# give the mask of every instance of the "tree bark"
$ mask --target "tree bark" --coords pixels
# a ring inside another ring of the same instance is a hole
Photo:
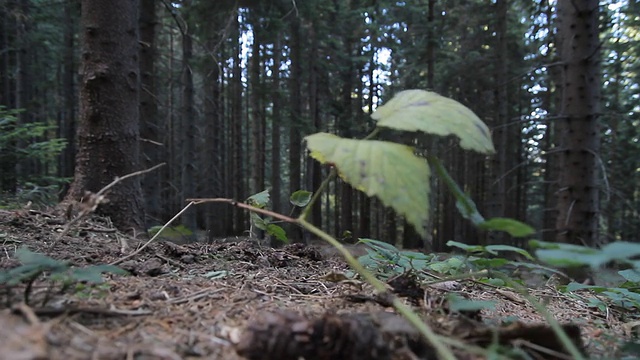
[[[194,90],[192,62],[193,54],[193,41],[189,19],[191,7],[191,0],[185,0],[182,4],[183,18],[185,23],[183,28],[182,41],[182,109],[181,113],[182,117],[182,128],[181,134],[183,138],[182,144],[181,187],[182,200],[189,198],[194,198],[196,194],[197,185],[195,173],[196,161],[196,155],[195,146],[197,139],[197,133]],[[183,213],[181,220],[182,224],[194,232],[197,227],[197,220],[196,213],[197,209],[192,208]]]
[[[560,113],[560,170],[558,199],[557,240],[561,242],[591,246],[595,245],[598,237],[599,192],[597,159],[599,152],[598,118],[600,110],[600,83],[599,4],[597,0],[574,1],[570,0],[559,0],[557,4],[560,43],[558,48],[563,67],[563,77],[561,85],[562,99]]]
[[[156,100],[156,70],[155,63],[157,51],[156,46],[156,33],[157,21],[155,0],[140,0],[140,15],[139,19],[140,37],[140,77],[141,81],[140,88],[140,111],[141,161],[143,167],[148,168],[160,163],[162,146],[159,137],[161,127]],[[158,173],[142,178],[141,182],[146,202],[146,213],[153,223],[161,223],[164,206],[160,192],[163,174],[167,169],[162,169]]]
[[[86,191],[97,192],[116,178],[139,170],[139,118],[138,9],[138,0],[114,0],[109,2],[97,0],[82,0],[81,26],[83,31],[82,68],[82,78],[80,90],[80,118],[78,130],[78,147],[74,180],[67,195],[67,199],[80,199]],[[107,193],[108,203],[98,208],[99,213],[110,217],[115,226],[123,230],[144,230],[144,208],[139,176],[121,182]]]

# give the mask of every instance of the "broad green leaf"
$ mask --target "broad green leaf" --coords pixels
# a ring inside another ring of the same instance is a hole
[[[335,165],[341,178],[358,190],[365,192],[369,196],[376,196],[386,205],[391,207],[413,225],[419,235],[426,237],[426,226],[429,215],[429,184],[430,170],[426,161],[414,154],[411,147],[389,142],[380,141],[344,139],[328,133],[318,133],[306,137],[307,146],[311,152],[311,156],[322,163],[330,163]]]
[[[495,152],[488,127],[468,108],[456,101],[433,92],[422,90],[406,90],[398,93],[385,104],[381,106],[372,114],[372,118],[378,121],[377,126],[406,131],[418,131],[441,136],[454,135],[460,139],[460,146],[465,149],[473,150],[485,154],[491,154]]]
[[[251,212],[250,215],[250,219],[252,224],[256,227],[261,230],[266,230],[268,223],[268,222],[264,220],[261,216],[255,213]]]
[[[303,190],[299,190],[295,192],[290,196],[290,202],[295,206],[299,207],[303,207],[307,205],[310,201],[312,196],[312,192],[307,191]]]
[[[270,198],[269,190],[265,190],[261,192],[253,195],[247,198],[246,202],[250,205],[258,208],[262,208],[266,207],[269,202]]]
[[[484,223],[479,224],[479,228],[486,230],[503,231],[514,237],[523,237],[531,235],[536,232],[533,228],[526,224],[516,220],[508,218],[501,218],[492,218],[483,222]]]
[[[640,283],[640,272],[634,269],[625,269],[627,270],[622,270],[617,273],[620,275],[627,281],[635,283]]]
[[[357,243],[363,243],[368,246],[372,248],[381,248],[390,251],[395,252],[399,252],[399,249],[397,248],[393,245],[389,243],[378,240],[366,238],[359,238]]]
[[[600,252],[588,254],[586,253],[578,253],[568,250],[556,249],[554,250],[542,249],[536,251],[536,256],[542,261],[553,266],[564,267],[570,267],[584,265],[588,265],[593,268],[596,268],[608,262],[610,260]]]
[[[281,227],[275,224],[269,224],[266,226],[266,230],[268,234],[285,243],[289,243],[289,239],[287,238],[285,230]]]
[[[450,240],[445,244],[448,246],[452,247],[456,247],[465,251],[466,252],[471,253],[484,252],[484,247],[480,245],[470,245],[455,241]]]
[[[523,249],[514,246],[506,245],[488,245],[487,247],[486,245],[486,250],[490,252],[495,252],[504,251],[515,252],[525,257],[530,260],[534,260],[534,257],[527,251]]]
[[[628,242],[621,241],[610,243],[602,247],[601,251],[612,260],[623,260],[635,257],[640,255],[640,243],[634,243]]]
[[[509,263],[509,259],[499,258],[477,258],[472,261],[473,264],[481,269],[488,269],[497,268],[505,265]]]
[[[66,262],[56,260],[48,256],[30,251],[27,247],[22,247],[16,250],[16,256],[21,263],[25,265],[36,265],[40,267],[44,267],[52,269],[61,268],[66,268],[67,264]]]
[[[579,245],[563,243],[550,242],[546,242],[538,240],[529,240],[529,246],[535,249],[561,250],[563,250],[580,254],[594,254],[600,252],[600,250]]]

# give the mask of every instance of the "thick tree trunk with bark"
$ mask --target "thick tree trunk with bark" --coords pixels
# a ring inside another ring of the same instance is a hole
[[[80,200],[86,191],[97,192],[116,178],[139,170],[139,117],[138,100],[139,96],[138,33],[138,0],[115,0],[111,1],[83,0],[82,5],[82,80],[80,86],[80,118],[78,130],[78,147],[74,180],[67,195],[67,199]],[[133,177],[119,183],[107,193],[108,203],[100,206],[98,210],[101,214],[111,217],[114,225],[123,230],[144,230],[144,207],[139,177]]]
[[[563,66],[561,89],[562,99],[560,113],[560,157],[561,161],[558,196],[557,241],[594,246],[598,237],[599,192],[598,179],[599,134],[597,122],[600,110],[600,82],[599,65],[600,61],[599,24],[599,2],[595,0],[576,1],[568,0],[559,0],[557,5],[559,27],[558,31],[560,43],[558,48]]]

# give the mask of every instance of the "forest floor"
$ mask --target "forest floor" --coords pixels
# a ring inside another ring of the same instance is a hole
[[[376,295],[370,286],[357,278],[344,279],[352,273],[342,260],[318,247],[296,244],[278,248],[261,247],[249,239],[223,239],[212,244],[176,244],[164,241],[151,244],[136,255],[126,259],[119,240],[127,237],[111,229],[103,219],[93,218],[80,224],[58,240],[65,220],[45,212],[0,210],[0,271],[20,266],[14,253],[20,246],[79,267],[113,263],[130,272],[128,276],[105,274],[105,283],[94,286],[74,286],[60,294],[60,287],[41,278],[28,291],[23,283],[11,288],[0,283],[0,359],[299,359],[436,359],[435,349],[420,340],[414,329],[389,306],[389,297]],[[541,315],[521,296],[510,289],[493,287],[468,280],[427,287],[416,283],[408,276],[390,284],[390,289],[415,310],[434,331],[450,341],[468,344],[464,350],[455,350],[456,357],[462,359],[481,359],[487,356],[473,354],[473,349],[486,348],[497,341],[529,353],[533,359],[564,359],[563,351]],[[619,358],[615,353],[627,335],[621,314],[610,308],[605,312],[588,307],[579,294],[562,294],[549,285],[530,290],[563,325],[568,333],[593,358]],[[448,309],[446,297],[451,292],[470,299],[496,302],[492,310],[457,312]],[[30,296],[28,304],[23,303],[25,290]],[[557,352],[547,352],[542,348],[550,348]],[[138,245],[129,240],[133,250]]]

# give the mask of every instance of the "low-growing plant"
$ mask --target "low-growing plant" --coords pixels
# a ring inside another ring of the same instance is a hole
[[[0,270],[0,285],[6,297],[5,303],[9,306],[14,296],[15,292],[21,289],[23,293],[22,300],[29,305],[35,283],[39,280],[49,282],[40,304],[45,305],[51,298],[54,292],[58,294],[69,292],[75,293],[79,292],[86,295],[94,286],[104,283],[103,273],[110,273],[120,275],[127,275],[126,271],[111,265],[98,265],[83,267],[70,266],[68,262],[54,259],[45,255],[33,252],[25,247],[17,249],[15,255],[22,265],[6,270]]]
[[[286,234],[286,230],[277,224],[283,221],[274,221],[272,217],[268,216],[262,216],[255,212],[250,212],[250,222],[251,226],[249,232],[252,237],[258,237],[257,230],[263,230],[268,236],[272,236],[279,241],[284,243],[288,243],[289,239]],[[270,201],[270,194],[268,189],[247,198],[246,203],[254,208],[263,209],[267,209]],[[310,202],[312,195],[311,191],[299,190],[290,195],[290,203],[293,205],[292,212],[297,208],[303,208]]]
[[[619,284],[610,286],[581,284],[574,282],[561,286],[560,290],[571,293],[580,290],[590,289],[595,295],[587,295],[586,301],[589,305],[605,311],[608,306],[612,305],[629,310],[636,310],[629,313],[638,318],[637,312],[640,308],[640,244],[621,241],[608,244],[599,249],[570,244],[544,242],[540,241],[531,241],[530,246],[536,249],[535,254],[542,261],[550,265],[561,268],[580,267],[589,267],[594,273],[599,271],[604,267],[621,266],[625,268],[616,272],[623,279]]]
[[[259,214],[298,225],[335,247],[352,267],[357,272],[378,291],[386,292],[385,284],[360,264],[339,241],[306,220],[313,205],[334,177],[338,176],[353,187],[371,197],[375,196],[384,204],[405,218],[422,238],[427,238],[427,226],[430,214],[429,203],[431,173],[433,169],[446,186],[454,195],[459,212],[476,226],[485,230],[504,231],[515,237],[523,237],[535,233],[531,227],[515,220],[503,218],[485,219],[479,212],[475,204],[450,176],[435,154],[422,155],[427,151],[391,141],[373,140],[380,132],[385,130],[432,134],[440,136],[456,136],[462,148],[489,155],[495,152],[488,127],[470,110],[458,102],[429,91],[417,90],[406,90],[398,93],[385,104],[379,107],[371,116],[376,122],[376,127],[365,139],[348,139],[327,133],[317,133],[305,137],[306,144],[312,158],[330,167],[330,175],[325,179],[297,218],[274,213],[265,209],[229,199],[186,199],[190,202],[182,212],[192,205],[215,201],[224,201]],[[441,359],[456,359],[453,354],[434,333],[408,306],[394,297],[391,302],[398,312],[404,315],[432,345]],[[379,264],[383,261],[394,266],[391,270],[397,272],[417,264],[426,265],[429,259],[411,254],[395,254],[381,242],[369,242],[380,249],[380,258],[370,260]],[[582,355],[552,316],[545,316],[572,356],[582,360]],[[538,309],[545,311],[541,304]]]

